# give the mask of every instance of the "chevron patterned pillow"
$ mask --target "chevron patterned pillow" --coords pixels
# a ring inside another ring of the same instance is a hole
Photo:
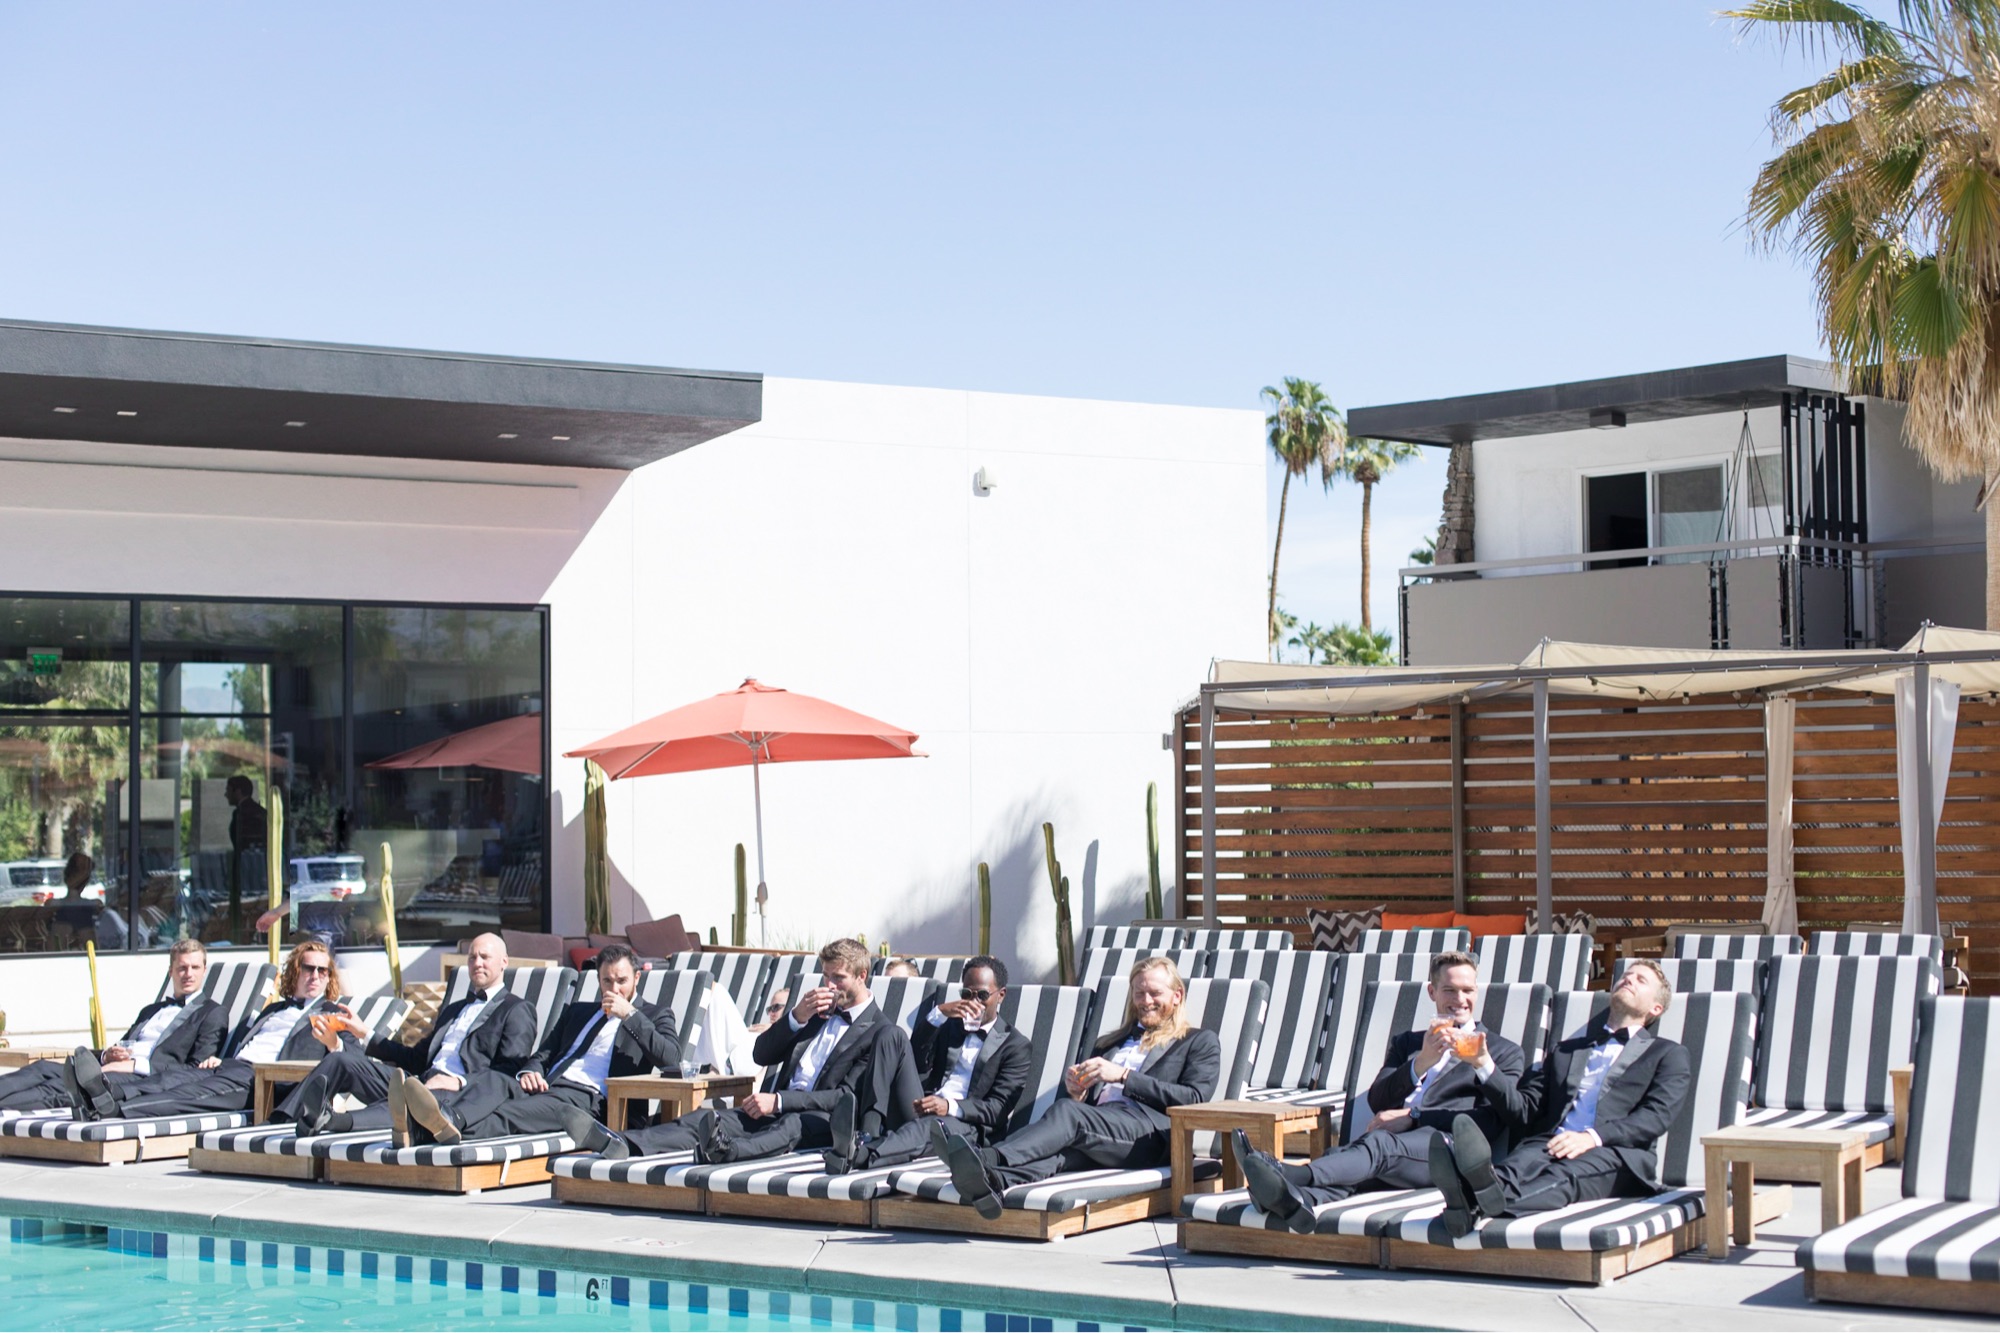
[[[1364,932],[1381,928],[1382,909],[1378,907],[1355,911],[1331,911],[1315,908],[1307,911],[1312,938],[1311,949],[1336,952],[1354,952]]]

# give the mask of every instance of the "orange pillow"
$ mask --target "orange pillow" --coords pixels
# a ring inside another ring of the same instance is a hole
[[[1454,913],[1449,910],[1431,913],[1400,913],[1384,910],[1381,920],[1381,930],[1408,930],[1412,929],[1451,928],[1456,924]]]
[[[1492,936],[1527,934],[1526,915],[1485,914],[1481,915],[1454,913],[1449,925],[1468,930],[1474,939]]]

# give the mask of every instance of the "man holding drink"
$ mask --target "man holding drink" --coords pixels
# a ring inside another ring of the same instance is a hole
[[[1429,1188],[1432,1182],[1429,1164],[1432,1140],[1450,1136],[1455,1118],[1468,1117],[1490,1138],[1503,1141],[1526,1120],[1519,1085],[1527,1066],[1520,1046],[1482,1028],[1477,1020],[1478,975],[1476,958],[1454,950],[1433,957],[1427,991],[1437,1010],[1426,1031],[1398,1034],[1390,1043],[1386,1063],[1365,1096],[1373,1116],[1357,1139],[1307,1164],[1293,1165],[1251,1147],[1243,1130],[1233,1131],[1235,1150],[1257,1207],[1302,1234],[1313,1229],[1315,1208],[1366,1190]]]

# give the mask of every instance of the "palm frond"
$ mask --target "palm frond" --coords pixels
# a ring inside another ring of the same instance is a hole
[[[1721,17],[1737,20],[1741,30],[1747,33],[1762,26],[1775,29],[1780,41],[1797,41],[1806,54],[1820,55],[1832,44],[1863,55],[1901,52],[1902,32],[1859,8],[1836,0],[1754,0],[1741,8],[1722,11]]]

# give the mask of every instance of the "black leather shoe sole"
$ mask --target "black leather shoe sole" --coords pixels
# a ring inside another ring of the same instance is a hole
[[[1232,1131],[1237,1155],[1251,1198],[1262,1212],[1281,1221],[1292,1231],[1303,1234],[1313,1230],[1315,1218],[1283,1171],[1282,1163],[1268,1154],[1250,1147],[1242,1130]]]
[[[1432,1184],[1443,1194],[1446,1205],[1439,1219],[1448,1235],[1455,1241],[1471,1233],[1474,1223],[1471,1197],[1454,1159],[1450,1144],[1441,1136],[1433,1136],[1429,1144],[1427,1162]]]
[[[580,1108],[570,1108],[563,1112],[564,1133],[577,1145],[578,1151],[594,1153],[608,1157],[624,1157],[624,1152],[612,1153],[608,1151],[614,1143],[614,1136],[585,1111]],[[622,1140],[615,1140],[619,1147],[623,1147]]]
[[[65,1082],[72,1101],[73,1113],[82,1119],[91,1120],[114,1118],[119,1114],[119,1103],[111,1092],[95,1053],[86,1048],[79,1048],[64,1069]]]
[[[1454,1118],[1451,1145],[1451,1154],[1457,1169],[1471,1192],[1480,1212],[1492,1217],[1500,1212],[1504,1201],[1493,1167],[1491,1145],[1474,1121],[1463,1115]]]
[[[432,1091],[420,1081],[408,1080],[404,1087],[406,1114],[414,1126],[418,1126],[436,1143],[450,1145],[460,1142],[463,1137],[462,1132],[440,1105]]]
[[[996,1221],[1003,1215],[1003,1205],[974,1149],[964,1139],[954,1135],[946,1135],[944,1159],[949,1168],[954,1186],[962,1201],[972,1205],[980,1216],[989,1221]]]
[[[825,1154],[826,1168],[830,1174],[840,1175],[848,1173],[855,1151],[855,1134],[856,1104],[851,1094],[843,1093],[837,1100],[829,1116],[831,1145]]]

